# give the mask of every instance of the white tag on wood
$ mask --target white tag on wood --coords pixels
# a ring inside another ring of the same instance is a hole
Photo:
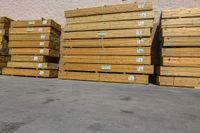
[[[42,54],[44,53],[44,49],[40,49],[39,51],[41,55]]]
[[[143,9],[145,7],[145,3],[140,3],[139,5],[138,3],[138,8],[141,9]]]
[[[144,26],[145,24],[145,22],[143,21],[139,21],[137,22],[138,26]]]
[[[44,25],[46,25],[48,21],[47,20],[43,20],[42,23]]]
[[[141,30],[136,30],[136,35],[143,35],[144,31],[145,30],[139,29]]]
[[[134,81],[135,80],[135,76],[133,75],[129,75],[128,78],[129,81]]]
[[[45,39],[46,37],[47,36],[43,34],[39,37],[42,39]]]
[[[35,21],[29,21],[28,24],[30,25],[34,25],[35,23]]]
[[[143,57],[139,57],[138,59],[137,57],[137,62],[139,62],[140,63],[144,61],[144,58]]]
[[[102,70],[110,70],[111,68],[111,66],[106,64],[104,65],[102,65]]]
[[[39,71],[39,75],[42,75],[40,76],[44,75],[44,71]]]
[[[146,12],[141,12],[137,15],[141,18],[146,18],[147,14]]]
[[[142,48],[138,48],[137,51],[138,54],[144,53],[144,49]]]
[[[38,64],[38,68],[43,68],[43,66],[40,62],[40,64]]]
[[[43,28],[40,28],[39,27],[38,32],[43,32]]]
[[[44,46],[45,44],[45,42],[40,42],[39,44],[40,46]]]
[[[34,61],[38,61],[39,59],[39,57],[35,56],[34,57]]]
[[[106,36],[106,32],[102,31],[100,32],[98,32],[98,36]]]
[[[137,39],[137,44],[140,45],[144,44],[144,39]]]
[[[27,32],[33,32],[33,28],[29,28],[31,27],[27,28]]]
[[[138,66],[137,69],[138,72],[143,72],[144,71],[144,67],[142,66]]]

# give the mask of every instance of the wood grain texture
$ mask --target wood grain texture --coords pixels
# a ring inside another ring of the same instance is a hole
[[[58,69],[58,64],[52,63],[44,63],[30,62],[8,62],[7,65],[7,67],[14,68],[28,68],[43,69]]]
[[[200,53],[198,52],[200,52],[200,48],[196,47],[193,48],[189,47],[180,47],[178,48],[163,48],[162,51],[162,56],[175,57],[200,57]]]
[[[11,61],[16,62],[43,62],[44,63],[45,62],[58,63],[58,58],[54,57],[56,58],[52,57],[45,56],[31,55],[12,55],[11,57]]]
[[[9,35],[9,41],[35,41],[35,40],[39,41],[43,41],[56,40],[57,39],[58,41],[58,36],[56,36],[52,34],[31,34],[33,35],[29,34],[27,35]]]
[[[136,11],[153,10],[153,8],[152,3],[148,2],[146,3],[142,3],[126,4],[112,5],[108,5],[100,7],[85,8],[81,9],[71,10],[65,11],[65,17],[69,18],[69,17],[86,16],[93,15],[97,15],[111,13],[116,13],[125,12]]]
[[[183,46],[187,47],[191,47],[200,46],[200,38],[198,37],[164,37],[164,42],[163,46],[174,46],[179,47],[179,46],[181,47]]]

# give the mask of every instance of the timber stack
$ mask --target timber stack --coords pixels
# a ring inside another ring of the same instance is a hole
[[[7,63],[10,59],[9,55],[8,54],[8,44],[9,32],[10,24],[12,20],[10,18],[4,17],[0,17],[0,75],[2,72],[2,68],[5,67],[6,67]]]
[[[43,19],[43,18],[39,20],[29,20],[31,21],[23,20],[14,21],[11,23],[11,27],[9,31],[10,36],[9,39],[9,53],[11,56],[11,61],[7,63],[7,68],[3,68],[3,74],[6,75],[20,76],[41,77],[57,77],[58,73],[59,51],[60,46],[60,42],[61,26],[54,21],[55,20],[47,19]]]
[[[61,50],[60,68],[59,77],[60,79],[81,80],[95,81],[112,82],[128,83],[149,84],[149,75],[154,74],[154,66],[151,58],[152,52],[152,45],[153,39],[152,35],[154,24],[154,15],[152,3],[135,3],[129,4],[115,5],[82,9],[70,10],[65,12],[66,22],[62,38],[63,40]]]
[[[164,41],[162,51],[162,65],[158,70],[160,75],[157,80],[159,85],[173,86],[182,87],[189,87],[196,88],[200,87],[200,8],[186,8],[188,9],[182,8],[184,9],[176,9],[164,10],[162,14],[162,26]]]

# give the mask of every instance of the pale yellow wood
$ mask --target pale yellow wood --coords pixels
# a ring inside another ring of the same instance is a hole
[[[196,47],[192,48],[193,47],[180,47],[176,48],[163,48],[162,51],[162,56],[177,57],[200,57],[200,48]]]
[[[111,38],[128,37],[149,37],[151,36],[150,29],[148,28],[146,29],[132,29],[118,30],[114,30],[98,31],[94,31],[78,32],[72,32],[64,33],[63,36],[64,39],[80,39],[97,38]]]
[[[188,46],[186,47],[191,46],[200,46],[200,37],[164,37],[164,42],[163,46]]]
[[[97,39],[93,40],[95,39],[85,40],[64,40],[66,41],[62,42],[62,46],[65,47],[113,47],[117,46],[118,47],[135,46],[150,46],[152,45],[152,41],[151,38],[127,38],[122,39]]]
[[[29,62],[8,62],[7,65],[7,67],[16,68],[28,68],[43,69],[58,69],[58,64],[52,63],[43,63]]]
[[[78,9],[65,11],[65,17],[73,17],[82,16],[95,15],[111,13],[118,13],[123,12],[138,11],[149,10],[153,10],[153,6],[152,3],[148,2],[144,3],[139,2],[141,3],[124,4],[112,5],[108,5],[100,7],[96,7],[88,8]]]
[[[16,62],[14,61],[21,62],[57,62],[58,58],[51,57],[45,56],[31,55],[12,55],[11,57],[11,61],[12,61]]]
[[[51,34],[31,34],[33,35],[30,34],[26,35],[28,34],[24,35],[9,35],[9,41],[36,41],[34,40],[41,41],[46,41],[54,39],[52,38],[57,38],[57,36],[53,37],[53,35]]]
[[[152,11],[145,11],[141,12],[130,12],[114,14],[99,15],[95,16],[88,16],[82,17],[68,18],[66,19],[66,23],[69,24],[82,23],[99,22],[113,21],[128,20],[139,20],[150,19],[154,19],[154,12]]]

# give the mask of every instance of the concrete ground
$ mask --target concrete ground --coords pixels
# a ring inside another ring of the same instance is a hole
[[[0,76],[0,133],[200,133],[200,90],[162,87],[151,85],[147,86],[143,85],[117,84],[76,81],[68,81],[53,79],[41,79],[17,77]]]

